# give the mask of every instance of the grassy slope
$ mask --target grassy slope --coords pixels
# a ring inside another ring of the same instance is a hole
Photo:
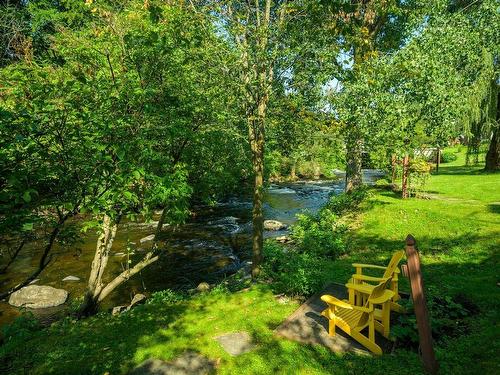
[[[416,354],[402,351],[376,358],[333,354],[324,348],[301,345],[274,337],[272,332],[298,305],[294,302],[279,304],[265,285],[258,285],[249,290],[232,294],[212,293],[195,297],[191,300],[173,305],[145,305],[119,317],[101,316],[74,323],[69,321],[57,324],[37,334],[10,354],[17,358],[16,367],[21,373],[23,364],[34,369],[34,373],[123,373],[150,356],[170,360],[186,349],[197,351],[217,361],[219,372],[223,374],[327,374],[380,374],[391,371],[400,374],[420,373],[421,368]],[[363,261],[385,264],[394,249],[401,249],[406,233],[412,233],[417,239],[422,254],[426,286],[450,294],[463,291],[482,308],[472,334],[450,342],[446,349],[437,349],[442,374],[489,374],[500,373],[499,365],[496,359],[500,351],[498,318],[499,304],[498,270],[500,175],[481,175],[476,168],[462,168],[462,159],[442,167],[441,174],[431,178],[428,188],[435,198],[430,200],[414,199],[403,201],[390,192],[378,192],[367,202],[366,209],[360,216],[360,228],[353,234],[349,255],[335,262],[325,271],[335,281],[345,281],[351,272],[350,262]],[[231,357],[222,350],[213,338],[220,333],[245,330],[251,333],[258,344],[257,350],[237,357]]]

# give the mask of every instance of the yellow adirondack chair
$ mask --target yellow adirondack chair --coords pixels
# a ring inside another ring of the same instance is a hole
[[[387,267],[374,265],[355,263],[351,265],[356,268],[356,272],[346,285],[349,293],[349,303],[355,305],[360,306],[364,305],[368,296],[376,286],[368,282],[374,282],[378,283],[385,279],[391,277],[390,290],[394,292],[394,295],[391,302],[391,310],[398,312],[404,312],[404,308],[396,302],[400,299],[398,287],[398,278],[399,272],[398,265],[405,253],[403,250],[394,253]],[[365,275],[363,275],[363,269],[365,269],[368,268],[384,270],[384,273],[382,277],[376,277]]]
[[[366,303],[363,307],[354,305],[329,295],[324,295],[320,298],[328,304],[328,308],[323,311],[322,315],[329,319],[329,336],[335,336],[335,328],[338,327],[372,352],[379,355],[382,354],[382,349],[375,343],[375,329],[388,338],[389,332],[390,308],[390,301],[394,294],[391,290],[386,289],[392,278],[387,278],[374,287],[367,299]],[[361,332],[368,326],[368,337]],[[382,306],[378,309],[374,306]]]

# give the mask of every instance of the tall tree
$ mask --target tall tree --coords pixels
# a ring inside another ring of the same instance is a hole
[[[253,191],[253,205],[252,222],[253,226],[252,245],[253,258],[252,267],[252,275],[255,279],[259,274],[262,257],[264,222],[263,211],[265,131],[268,105],[272,89],[275,64],[280,55],[280,43],[286,20],[290,15],[289,1],[274,1],[270,0],[258,1],[235,1],[200,3],[210,12],[215,14],[215,22],[219,24],[223,31],[238,53],[238,62],[237,69],[241,86],[242,101],[241,105],[247,124],[248,137],[252,158],[252,164],[254,184]]]
[[[381,0],[369,0],[367,1],[343,1],[325,2],[326,6],[324,21],[327,28],[341,35],[340,41],[341,53],[336,57],[339,62],[340,68],[338,73],[335,77],[341,84],[343,88],[347,88],[351,85],[355,85],[357,80],[370,68],[371,60],[398,49],[405,38],[412,32],[419,19],[419,6],[413,1]],[[362,154],[365,147],[366,136],[359,118],[350,115],[339,119],[343,124],[346,148],[346,191],[350,191],[359,187],[362,182]],[[334,100],[333,106],[338,116],[340,109],[335,108]]]
[[[492,95],[492,98],[496,98],[495,114],[493,119],[492,129],[492,133],[489,147],[486,155],[485,162],[485,171],[496,171],[500,170],[500,88],[496,84],[496,89],[497,93]]]
[[[231,70],[237,71],[241,90],[241,109],[246,121],[248,138],[251,153],[253,176],[253,206],[252,221],[253,227],[252,246],[253,257],[252,274],[254,278],[259,275],[262,259],[263,237],[263,202],[266,123],[269,117],[269,103],[276,90],[294,92],[300,89],[306,89],[307,81],[314,82],[311,86],[316,86],[316,81],[311,78],[312,66],[320,72],[322,56],[317,53],[317,48],[320,44],[315,41],[314,19],[310,10],[318,5],[318,1],[268,0],[242,1],[237,0],[219,1],[200,1],[195,2],[190,0],[190,4],[197,4],[195,11],[202,11],[213,16],[214,23],[220,30],[221,35],[227,39],[231,49],[239,56],[235,64],[231,65]],[[305,44],[305,39],[313,43]]]
[[[179,223],[186,215],[191,191],[195,190],[202,198],[212,198],[225,183],[238,181],[246,164],[243,139],[232,136],[240,131],[236,111],[231,110],[231,102],[237,99],[219,53],[226,48],[212,25],[200,14],[185,11],[182,7],[161,3],[129,1],[124,8],[87,2],[86,10],[90,16],[88,28],[60,28],[52,34],[45,59],[12,64],[0,71],[1,93],[0,117],[0,165],[1,169],[0,220],[1,229],[8,229],[19,245],[11,249],[12,255],[22,250],[26,231],[40,232],[42,218],[51,225],[52,231],[35,273],[17,287],[25,285],[43,270],[51,260],[51,250],[62,234],[70,217],[85,211],[92,219],[87,226],[98,229],[99,235],[82,314],[93,314],[102,300],[119,285],[158,258],[157,240],[149,253],[106,284],[105,271],[113,241],[122,218],[150,217],[153,208],[163,208],[161,222]],[[47,24],[60,13],[44,12]],[[224,158],[216,157],[221,152],[228,154]]]

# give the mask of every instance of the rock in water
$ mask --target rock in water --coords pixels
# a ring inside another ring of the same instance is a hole
[[[264,223],[264,229],[270,231],[276,231],[284,229],[288,228],[287,227],[285,224],[279,221],[275,220],[265,220]]]
[[[139,293],[137,294],[135,294],[130,304],[127,308],[127,310],[129,310],[133,307],[141,303],[144,303],[147,297],[143,294]]]
[[[287,243],[292,242],[292,239],[290,237],[286,236],[280,236],[275,238],[276,241],[282,243]]]
[[[154,240],[155,236],[156,235],[153,234],[149,235],[141,239],[140,240],[141,245],[142,243]]]
[[[69,276],[65,277],[62,281],[80,281],[80,278],[75,276]]]
[[[13,293],[9,299],[9,304],[18,307],[24,307],[36,309],[39,308],[44,308],[57,306],[63,304],[66,300],[68,296],[68,291],[61,289],[57,289],[50,286],[29,285]]]

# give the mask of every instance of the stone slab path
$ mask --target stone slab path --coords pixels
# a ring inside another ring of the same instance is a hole
[[[251,351],[255,346],[252,342],[251,336],[246,332],[236,332],[232,333],[224,334],[215,338],[215,340],[219,342],[226,352],[233,356],[236,356]]]
[[[303,304],[279,326],[275,329],[275,333],[280,336],[298,342],[308,344],[316,344],[325,346],[334,352],[350,352],[369,355],[371,353],[365,348],[339,329],[336,330],[336,336],[332,337],[328,336],[328,320],[320,314],[328,306],[319,298],[324,294],[329,294],[341,299],[347,299],[347,290],[343,284],[332,283],[325,288],[320,292],[311,297]],[[390,342],[377,333],[376,340],[384,352],[388,352],[392,346]]]
[[[148,359],[130,372],[129,375],[206,375],[215,373],[215,366],[214,362],[203,356],[197,353],[188,351],[183,354],[172,361],[168,362],[158,359]]]

